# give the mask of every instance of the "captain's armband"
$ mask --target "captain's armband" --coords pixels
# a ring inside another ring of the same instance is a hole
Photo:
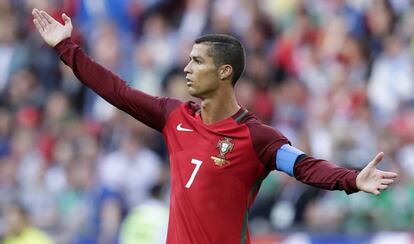
[[[285,144],[277,150],[276,155],[276,169],[285,173],[291,176],[294,176],[294,168],[297,158],[305,153],[289,144]]]

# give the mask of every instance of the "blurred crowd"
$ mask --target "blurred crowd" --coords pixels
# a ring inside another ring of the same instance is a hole
[[[362,193],[347,196],[344,192],[323,191],[302,184],[282,173],[273,172],[266,179],[250,213],[250,223],[253,236],[265,233],[317,232],[366,233],[380,230],[401,231],[414,229],[414,38],[414,0],[256,0],[0,0],[0,235],[4,243],[16,243],[20,232],[35,236],[30,243],[47,243],[46,239],[58,243],[163,243],[168,219],[169,182],[168,157],[162,136],[107,103],[81,84],[67,67],[60,62],[54,50],[43,43],[32,24],[31,11],[34,7],[45,10],[60,21],[63,11],[71,17],[74,25],[73,39],[96,61],[120,76],[131,86],[157,96],[170,96],[190,101],[185,84],[183,69],[195,38],[206,33],[227,33],[238,37],[245,45],[247,53],[246,71],[235,87],[239,102],[263,121],[283,132],[294,145],[309,154],[349,168],[361,169],[381,150],[386,156],[379,168],[399,172],[398,182],[377,197]]]

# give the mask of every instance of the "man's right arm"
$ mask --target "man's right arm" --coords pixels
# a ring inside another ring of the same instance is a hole
[[[157,130],[161,131],[170,112],[182,102],[177,100],[168,98],[160,98],[152,96],[130,87],[119,77],[95,62],[76,44],[69,38],[67,38],[57,44],[55,48],[63,62],[71,68],[78,79],[84,84],[93,90],[104,99],[118,108],[124,111],[145,124]]]
[[[138,120],[155,129],[161,131],[165,123],[169,113],[182,102],[174,99],[154,97],[129,87],[124,81],[114,74],[93,61],[79,46],[72,42],[70,38],[73,27],[70,18],[66,15],[62,13],[62,18],[65,22],[63,25],[57,21],[44,11],[33,9],[33,21],[43,40],[50,46],[55,48],[63,62],[72,68],[74,73],[80,81],[93,90],[99,95],[112,104],[122,110],[126,112]]]

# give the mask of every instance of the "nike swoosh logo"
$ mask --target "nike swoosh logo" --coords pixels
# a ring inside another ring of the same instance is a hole
[[[178,132],[179,131],[191,132],[194,130],[182,127],[182,123],[181,123],[179,124],[178,124],[176,128]]]

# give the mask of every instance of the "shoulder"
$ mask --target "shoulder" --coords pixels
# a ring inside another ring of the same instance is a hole
[[[178,107],[183,104],[183,102],[175,98],[169,97],[162,97],[160,98],[161,102],[161,105],[168,115],[170,113]]]
[[[241,122],[242,122],[248,127],[253,148],[258,158],[269,171],[275,169],[275,163],[276,153],[279,148],[286,144],[290,144],[289,140],[278,130],[259,121],[256,117],[249,113]]]
[[[258,144],[261,146],[263,146],[274,143],[279,142],[280,144],[281,145],[290,143],[286,137],[278,130],[277,129],[263,123],[253,115],[250,112],[243,120],[244,124],[249,128],[250,134],[254,145]]]

